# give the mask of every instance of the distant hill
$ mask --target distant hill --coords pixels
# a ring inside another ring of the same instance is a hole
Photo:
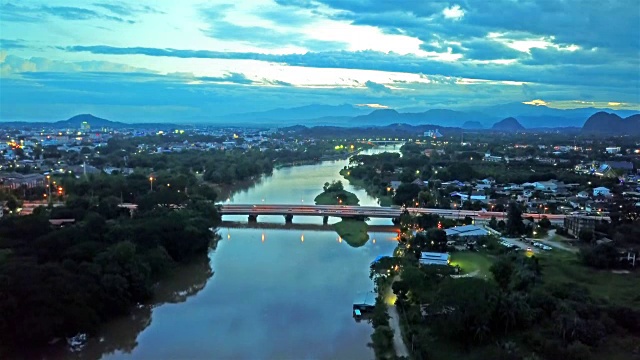
[[[522,131],[526,129],[518,122],[518,120],[512,117],[508,117],[496,123],[492,126],[491,130],[498,131],[511,132]]]
[[[83,122],[87,122],[91,129],[97,129],[105,127],[112,128],[135,128],[139,129],[150,128],[165,129],[179,127],[175,124],[169,123],[124,123],[105,119],[97,117],[91,114],[78,114],[66,120],[62,120],[53,122],[25,122],[19,121],[7,122],[3,122],[3,125],[31,128],[38,127],[52,127],[61,129],[80,128]],[[182,128],[189,127],[185,125],[181,125]]]
[[[582,128],[582,133],[620,134],[619,135],[627,134],[632,135],[636,135],[640,134],[640,114],[633,115],[623,119],[619,115],[605,112],[599,112],[594,114],[587,119]]]
[[[231,120],[235,122],[239,121],[249,123],[256,123],[272,121],[283,121],[300,123],[304,120],[335,117],[352,117],[360,115],[365,115],[371,112],[371,108],[367,107],[361,107],[348,104],[338,105],[328,105],[313,104],[309,105],[291,108],[279,108],[266,111],[258,112],[239,113],[221,116],[216,120],[227,121]]]
[[[91,127],[121,127],[125,125],[124,123],[112,121],[105,119],[97,117],[91,114],[80,114],[72,117],[66,120],[59,121],[55,122],[56,125],[60,125],[62,127],[79,128],[83,122],[87,122]]]
[[[484,129],[484,127],[480,122],[476,121],[467,121],[463,123],[462,128],[465,129]]]

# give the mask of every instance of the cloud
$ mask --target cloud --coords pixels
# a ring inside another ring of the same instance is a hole
[[[243,42],[255,46],[260,46],[266,48],[281,48],[289,46],[297,46],[305,48],[312,51],[344,48],[346,43],[339,41],[329,41],[314,39],[302,33],[295,28],[281,26],[283,23],[275,24],[271,27],[252,25],[242,25],[226,20],[225,13],[234,8],[232,4],[224,4],[206,8],[200,10],[201,17],[210,25],[205,29],[202,30],[205,35],[218,40]],[[288,17],[293,19],[297,18],[292,14],[285,15],[281,14],[273,17],[275,12],[269,12],[264,10],[257,13],[264,16],[272,16],[271,20],[281,22],[285,21]],[[295,19],[294,23],[283,22],[289,26],[296,23]]]
[[[144,5],[133,5],[122,2],[123,3],[94,3],[93,6],[103,8],[115,14],[122,16],[129,16],[137,14],[165,14],[165,12],[161,11],[150,6]]]
[[[51,6],[41,5],[32,7],[17,5],[10,3],[4,3],[0,5],[0,19],[11,22],[35,22],[39,20],[50,16],[65,20],[94,20],[99,19],[127,23],[134,23],[134,21],[125,19],[121,17],[104,14],[90,9],[70,6]]]
[[[391,93],[391,89],[382,84],[376,83],[372,81],[365,81],[365,86],[370,90],[375,93]]]
[[[217,83],[223,83],[246,84],[254,84],[255,82],[249,79],[243,74],[239,73],[232,72],[219,77],[212,77],[208,76],[204,77],[197,77],[198,80]]]
[[[4,52],[0,52],[0,75],[7,77],[15,77],[28,72],[58,72],[62,73],[79,72],[106,72],[129,73],[135,72],[138,73],[154,73],[154,71],[128,65],[104,61],[91,61],[73,62],[75,63],[53,60],[40,57],[34,57],[27,59],[13,55],[8,55]]]
[[[364,51],[352,52],[348,51],[310,52],[303,54],[267,54],[251,52],[224,52],[205,50],[190,50],[147,48],[139,47],[127,48],[100,45],[96,46],[70,46],[62,49],[73,52],[88,52],[96,54],[127,55],[143,55],[165,57],[254,60],[281,63],[294,66],[372,70],[451,76],[463,78],[537,83],[574,86],[583,85],[601,87],[617,87],[621,92],[625,89],[639,93],[640,80],[637,76],[637,68],[634,63],[621,63],[614,67],[605,64],[586,67],[572,64],[555,66],[518,64],[506,65],[497,63],[457,62],[443,62],[428,58],[409,54],[403,55],[373,51]]]
[[[459,5],[453,5],[453,6],[445,8],[443,11],[443,16],[447,19],[459,20],[463,18],[464,16],[464,12],[460,7]]]
[[[23,40],[18,39],[14,40],[6,39],[0,39],[0,50],[20,49],[25,48],[26,48],[25,41]]]

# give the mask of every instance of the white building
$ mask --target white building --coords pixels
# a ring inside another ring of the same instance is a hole
[[[621,148],[619,147],[606,147],[605,149],[606,153],[612,154],[616,154],[620,152]]]
[[[551,181],[543,181],[541,182],[536,182],[534,183],[534,187],[539,190],[548,191],[553,191],[557,190],[557,185],[555,182]]]

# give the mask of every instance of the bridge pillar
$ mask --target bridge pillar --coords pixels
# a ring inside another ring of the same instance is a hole
[[[285,219],[285,223],[287,224],[291,224],[293,219],[293,215],[291,214],[286,214],[288,215],[284,215]]]
[[[258,215],[248,215],[248,221],[249,223],[253,223],[257,222],[257,219]]]
[[[327,225],[328,223],[329,216],[323,216],[323,225]]]

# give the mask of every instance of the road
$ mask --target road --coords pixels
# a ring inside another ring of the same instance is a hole
[[[385,218],[399,218],[403,210],[399,208],[393,208],[373,206],[319,205],[275,204],[222,204],[219,212],[223,215],[287,215],[320,216],[354,217],[359,216]],[[495,212],[425,208],[407,208],[406,210],[412,214],[434,214],[449,218],[463,218],[467,216],[480,220],[487,220],[494,216],[497,218],[504,218],[506,214],[502,212]],[[546,214],[547,218],[554,223],[561,223],[564,219],[566,215],[552,214]],[[535,214],[525,213],[522,217],[530,217],[539,218],[541,214]]]
[[[388,313],[390,317],[389,324],[394,333],[393,341],[395,350],[398,357],[404,357],[409,358],[409,352],[406,346],[402,337],[400,323],[400,319],[395,305],[388,305]]]

